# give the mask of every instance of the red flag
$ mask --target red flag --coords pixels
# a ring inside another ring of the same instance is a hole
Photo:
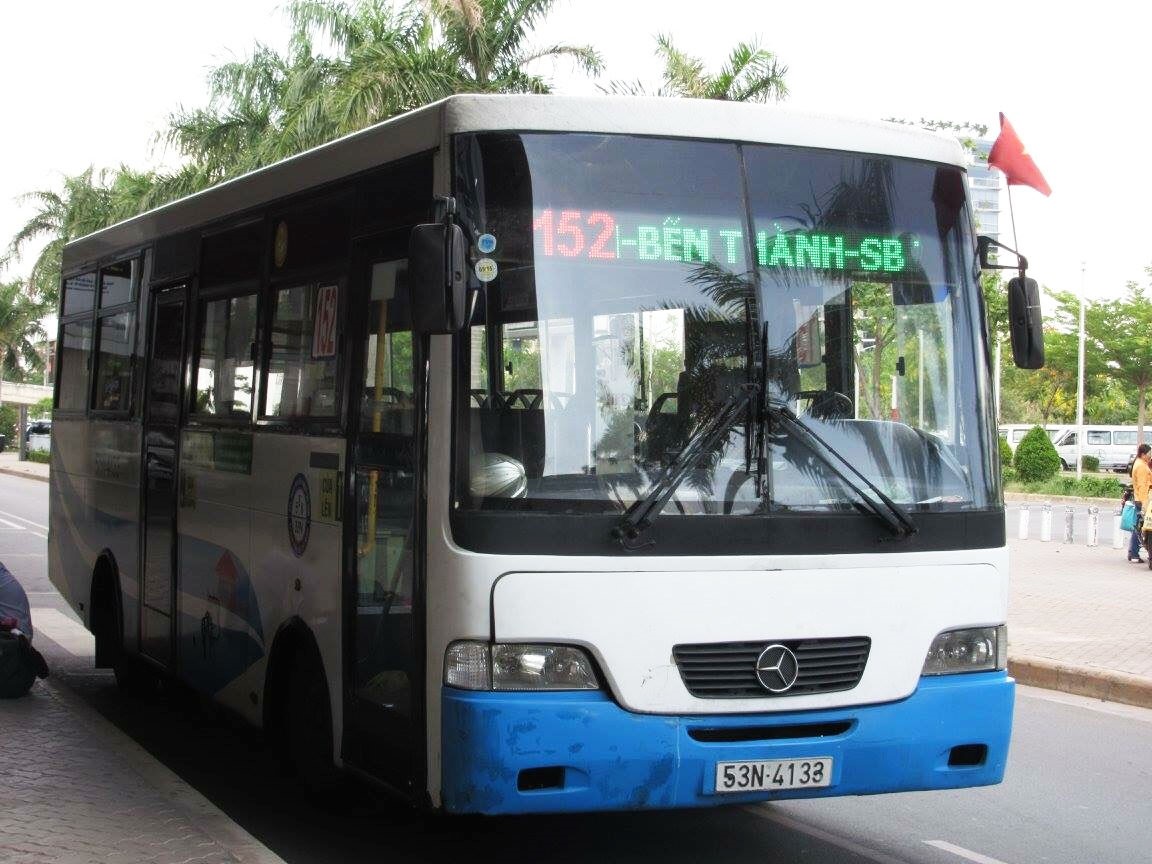
[[[1032,187],[1047,196],[1051,194],[1051,188],[1043,176],[1009,122],[1001,111],[1000,115],[1001,131],[989,153],[988,164],[1001,170],[1006,175],[1008,185],[1024,185]]]

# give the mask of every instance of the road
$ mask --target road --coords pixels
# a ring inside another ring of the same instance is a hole
[[[430,829],[420,817],[353,785],[340,807],[316,808],[285,780],[258,735],[178,689],[146,700],[119,695],[109,673],[91,669],[90,642],[47,583],[44,555],[47,485],[0,475],[0,558],[24,581],[45,624],[36,639],[50,660],[56,680],[74,691],[291,864],[314,862],[422,861],[473,858],[484,860],[542,858],[552,861],[773,862],[803,861],[818,864],[1033,864],[1037,862],[1147,862],[1152,855],[1152,820],[1148,820],[1148,791],[1152,783],[1152,712],[1024,688],[1018,691],[1015,732],[1006,781],[1002,786],[952,792],[819,800],[706,811],[497,819],[463,823],[448,831]]]

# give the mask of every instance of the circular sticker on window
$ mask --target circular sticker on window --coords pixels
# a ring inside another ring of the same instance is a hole
[[[494,235],[486,233],[479,236],[477,243],[477,247],[480,252],[486,255],[494,251],[497,245],[497,241]]]
[[[477,261],[474,268],[476,275],[480,282],[486,283],[495,279],[498,272],[498,268],[496,262],[490,258],[482,258]]]
[[[288,501],[287,516],[288,531],[290,544],[294,554],[299,558],[303,555],[307,547],[310,532],[311,516],[311,506],[309,489],[307,479],[303,474],[298,473],[293,480]]]

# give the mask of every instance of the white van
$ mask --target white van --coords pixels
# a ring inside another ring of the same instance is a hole
[[[1092,456],[1100,460],[1100,470],[1124,473],[1135,454],[1138,443],[1137,426],[1085,426],[1085,440],[1082,452],[1084,456]],[[1077,454],[1077,430],[1072,428],[1065,431],[1055,442],[1056,448],[1061,458],[1065,470],[1071,470],[1075,468]]]
[[[1005,424],[998,427],[998,432],[1000,436],[1005,438],[1013,452],[1024,436],[1038,424]],[[1058,424],[1047,424],[1043,427],[1054,443],[1066,432],[1074,427]]]

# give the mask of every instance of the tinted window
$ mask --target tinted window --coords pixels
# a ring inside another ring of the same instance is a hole
[[[104,317],[100,320],[96,366],[96,384],[92,405],[93,409],[103,411],[127,411],[130,405],[131,379],[131,348],[134,314],[127,311]]]
[[[1087,443],[1090,445],[1111,445],[1111,436],[1109,431],[1089,430],[1087,433]]]
[[[1135,446],[1137,442],[1136,437],[1136,432],[1132,431],[1115,431],[1113,434],[1113,444],[1120,445]]]
[[[88,365],[92,334],[92,325],[90,321],[79,321],[63,325],[61,331],[62,345],[60,355],[59,386],[57,407],[62,410],[83,410],[87,403]]]
[[[286,418],[329,416],[336,414],[337,368],[337,328],[339,288],[334,284],[291,287],[276,292],[271,335],[271,353],[267,382],[266,415]]]
[[[201,415],[247,419],[251,416],[255,377],[253,355],[256,333],[257,298],[254,294],[204,302],[201,307],[199,334],[200,353],[195,385],[194,412]]]
[[[92,272],[83,274],[67,279],[64,284],[64,293],[62,315],[67,316],[92,310],[95,296],[96,274]]]
[[[132,296],[133,278],[136,265],[136,261],[131,260],[117,263],[101,270],[100,297],[100,308],[122,304],[129,301]]]

